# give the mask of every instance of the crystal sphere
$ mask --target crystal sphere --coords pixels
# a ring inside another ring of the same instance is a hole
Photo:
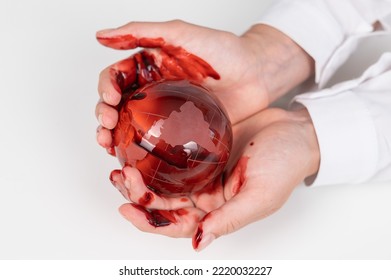
[[[212,184],[215,179],[223,172],[229,157],[232,144],[232,129],[228,116],[219,103],[206,88],[187,81],[163,81],[161,82],[151,83],[126,96],[121,103],[119,111],[119,120],[113,134],[115,153],[122,165],[129,165],[139,170],[147,186],[156,192],[172,196],[186,195],[200,190]]]

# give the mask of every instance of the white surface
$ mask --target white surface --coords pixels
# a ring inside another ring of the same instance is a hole
[[[94,108],[97,101],[97,81],[100,70],[115,61],[127,56],[128,52],[119,52],[103,48],[94,40],[95,30],[121,25],[132,20],[157,21],[178,18],[215,28],[228,30],[240,34],[256,21],[260,13],[270,1],[205,1],[97,1],[1,0],[0,5],[0,124],[0,259],[257,259],[387,259],[391,257],[390,183],[312,188],[299,187],[282,210],[270,217],[214,242],[211,246],[201,253],[193,252],[190,239],[174,239],[140,232],[118,215],[117,208],[125,201],[111,185],[108,179],[109,172],[120,165],[95,143],[95,129],[97,125],[94,115]]]

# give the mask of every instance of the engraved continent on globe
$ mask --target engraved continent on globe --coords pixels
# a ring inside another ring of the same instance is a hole
[[[147,186],[156,192],[173,196],[184,195],[199,191],[208,186],[223,172],[229,157],[232,144],[232,131],[229,119],[219,103],[206,89],[196,84],[186,81],[164,81],[151,83],[124,97],[119,110],[119,121],[114,131],[114,146],[116,154],[122,165],[129,165],[139,170]]]

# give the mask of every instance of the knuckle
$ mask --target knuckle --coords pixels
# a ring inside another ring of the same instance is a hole
[[[171,20],[166,22],[166,23],[176,26],[182,25],[186,24],[186,22],[180,19],[175,19]]]
[[[242,226],[242,222],[238,219],[234,218],[234,219],[229,220],[225,225],[224,229],[223,234],[224,235],[231,233],[241,228]]]

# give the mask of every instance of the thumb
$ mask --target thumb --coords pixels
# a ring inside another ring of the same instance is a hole
[[[193,248],[197,251],[201,251],[203,249],[220,236],[228,234],[239,229],[252,221],[254,214],[254,207],[249,207],[249,203],[255,198],[248,189],[247,169],[248,157],[242,157],[236,164],[224,186],[224,197],[226,198],[227,202],[220,207],[213,211],[208,213],[200,222],[192,241]]]
[[[268,216],[277,210],[283,203],[283,199],[280,199],[280,196],[275,194],[273,187],[269,186],[258,176],[246,170],[249,157],[243,156],[237,163],[224,186],[224,196],[227,202],[215,210],[210,212],[199,222],[197,230],[193,236],[192,243],[193,247],[196,251],[200,251],[206,247],[218,237],[231,233],[251,223]]]
[[[255,221],[259,218],[255,199],[243,190],[243,191],[232,198],[219,208],[209,213],[201,220],[195,233],[193,236],[192,241],[193,248],[197,251],[201,251],[217,238],[223,235],[231,233]]]
[[[161,47],[165,44],[165,40],[171,41],[173,36],[177,36],[180,32],[179,28],[187,25],[183,22],[178,20],[162,22],[131,22],[123,26],[113,29],[107,29],[96,32],[96,39],[103,45],[115,49],[125,50],[126,49],[133,49],[138,47],[153,48]]]

